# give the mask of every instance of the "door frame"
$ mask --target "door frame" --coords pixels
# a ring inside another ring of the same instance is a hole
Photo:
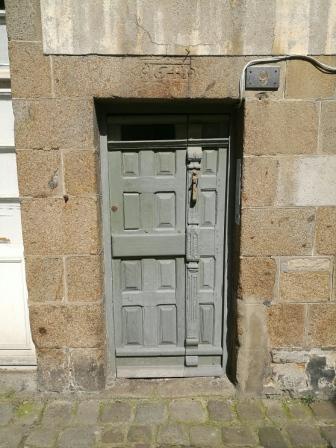
[[[97,115],[99,130],[99,142],[101,213],[101,223],[104,270],[104,299],[106,340],[105,355],[105,368],[106,386],[111,385],[115,380],[117,375],[116,362],[116,355],[113,296],[112,262],[110,214],[105,212],[110,210],[109,191],[109,181],[108,158],[107,116],[112,114],[147,115],[155,114],[150,104],[145,104],[136,111],[123,103],[121,109],[112,103],[97,104]],[[205,111],[201,104],[196,112],[194,107],[188,105],[185,111],[181,111],[177,101],[175,107],[171,103],[168,113],[165,109],[165,105],[159,105],[162,114],[183,115],[193,114],[202,115],[228,115],[230,120],[227,156],[227,173],[226,196],[224,227],[223,282],[223,293],[222,344],[223,349],[222,360],[223,371],[226,372],[228,358],[227,335],[228,300],[231,296],[232,284],[229,277],[231,269],[231,243],[228,234],[232,235],[231,229],[234,216],[234,209],[233,202],[235,186],[235,166],[232,148],[233,125],[232,121],[234,116],[231,108],[213,107],[212,112],[208,105]]]

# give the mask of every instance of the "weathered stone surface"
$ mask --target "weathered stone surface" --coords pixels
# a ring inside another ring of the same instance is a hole
[[[16,41],[10,42],[9,47],[12,95],[19,98],[42,97],[47,97],[52,95],[51,73],[50,57],[43,55],[42,44],[39,42],[23,42]]]
[[[164,445],[172,445],[189,446],[189,440],[188,433],[185,426],[180,424],[171,424],[167,425],[162,425],[159,430],[157,437],[158,443]]]
[[[336,334],[335,330],[336,314],[336,304],[332,303],[328,304],[313,304],[309,306],[309,317],[308,332],[310,344],[311,346],[316,347],[322,346],[323,347],[332,347],[336,346]]]
[[[63,154],[64,174],[65,188],[65,192],[70,195],[74,195],[97,194],[97,178],[98,174],[97,157],[97,153],[90,151],[64,151]]]
[[[121,401],[117,401],[113,402],[104,404],[101,413],[101,421],[104,423],[117,423],[126,422],[130,421],[131,417],[131,407],[129,403]]]
[[[330,271],[332,268],[332,259],[325,257],[317,257],[308,257],[282,258],[280,262],[280,268],[281,272],[306,271],[310,272],[313,271]]]
[[[127,440],[130,442],[150,442],[152,438],[152,431],[150,426],[139,426],[133,425],[128,429]]]
[[[327,254],[334,255],[336,252],[336,207],[317,208],[316,221],[316,249],[317,253],[322,254]]]
[[[309,63],[302,61],[287,61],[286,84],[286,89],[285,96],[288,98],[300,98],[304,99],[307,98],[311,99],[322,98],[326,98],[335,96],[336,90],[336,81],[334,77],[323,74]],[[336,65],[336,56],[323,56],[318,58],[321,62],[332,66]]]
[[[31,398],[20,401],[22,402],[18,403],[15,409],[15,415],[14,422],[21,425],[25,425],[29,426],[37,423],[40,419],[42,411],[43,405],[40,401],[36,400],[31,400]]]
[[[42,426],[53,428],[59,427],[67,424],[71,417],[73,409],[73,404],[71,401],[61,400],[55,400],[47,404],[45,409],[43,413],[42,422]]]
[[[97,423],[99,414],[100,406],[100,401],[92,399],[94,400],[89,400],[81,401],[78,405],[77,411],[73,418],[73,423],[80,425],[93,425]]]
[[[87,427],[78,427],[74,428],[69,428],[64,430],[59,437],[58,442],[58,448],[90,448],[95,446],[96,438],[95,429]]]
[[[15,119],[16,133],[16,145],[17,149],[60,148],[93,149],[95,142],[95,120],[93,108],[93,100],[83,99],[59,99],[43,98],[36,100],[27,100],[19,99],[13,100],[13,106]]]
[[[168,416],[166,407],[163,403],[157,402],[145,402],[141,404],[136,408],[135,420],[137,423],[148,424],[153,424],[162,423],[166,420]]]
[[[272,361],[275,363],[305,363],[309,361],[309,351],[301,350],[272,350]]]
[[[21,205],[22,215],[22,229],[26,255],[47,255],[62,254],[62,242],[63,238],[62,231],[62,215],[64,204],[63,199],[44,199],[24,200]]]
[[[285,441],[281,432],[282,431],[277,428],[273,427],[263,427],[259,429],[259,437],[261,445],[265,448],[284,448],[288,447],[287,443]]]
[[[222,429],[222,434],[224,443],[235,447],[255,446],[257,442],[257,439],[254,433],[247,427],[238,426],[236,427],[226,427]]]
[[[40,0],[20,0],[20,2],[12,1],[6,1],[6,22],[8,33],[9,40],[40,41],[42,36],[41,23]]]
[[[93,301],[101,299],[102,291],[102,261],[100,256],[89,256],[83,257],[79,256],[77,257],[67,257],[66,262],[66,275],[68,300],[73,301]]]
[[[316,418],[326,421],[336,421],[336,404],[331,401],[319,401],[312,403],[310,406]]]
[[[298,154],[313,153],[317,151],[318,121],[318,106],[314,102],[304,101],[247,101],[246,105],[245,120],[246,124],[245,129],[244,146],[246,153],[253,154]]]
[[[121,428],[119,427],[113,427],[105,430],[102,434],[101,439],[103,443],[120,443],[124,441],[125,435]]]
[[[244,300],[251,302],[253,301],[258,302],[266,300],[271,300],[273,297],[273,291],[275,282],[276,266],[275,260],[270,258],[256,257],[242,257],[240,261],[239,290],[239,297]]]
[[[276,386],[277,390],[286,393],[290,393],[294,395],[306,393],[309,388],[309,383],[304,364],[290,363],[292,364],[272,364],[272,378]]]
[[[268,311],[268,328],[271,347],[295,347],[302,346],[304,341],[304,305],[298,304],[280,304],[278,305],[272,305]]]
[[[280,298],[286,301],[314,302],[329,300],[331,292],[330,289],[330,273],[322,271],[308,272],[280,272]]]
[[[260,420],[263,420],[265,417],[264,413],[261,407],[261,403],[255,400],[245,400],[238,403],[237,402],[237,407],[238,417],[242,420],[253,422]]]
[[[19,426],[8,425],[4,427],[0,427],[0,440],[4,448],[18,448],[23,438],[24,434],[23,428]]]
[[[26,265],[26,273],[29,302],[36,302],[57,301],[62,299],[64,294],[63,287],[63,262],[61,258],[39,257],[26,257],[25,261]]]
[[[59,195],[62,193],[61,163],[59,151],[54,150],[50,151],[43,151],[39,150],[27,151],[19,150],[17,153],[17,164],[20,196],[45,197]]]
[[[194,421],[195,422],[203,422],[206,418],[206,414],[201,402],[191,399],[178,399],[180,400],[175,400],[171,402],[169,409],[170,417],[175,420],[182,422]]]
[[[0,403],[0,425],[8,425],[13,416],[13,406],[9,403]]]
[[[38,305],[32,305],[30,308],[30,317],[33,339],[37,347],[42,348],[83,347],[97,347],[101,346],[103,338],[103,323],[101,305],[74,305],[70,306]]]
[[[336,170],[336,155],[322,155],[324,156],[286,157],[279,159],[278,178],[276,200],[276,204],[280,206],[288,206],[292,205],[301,206],[329,206],[336,205],[336,180],[334,174]]]
[[[198,396],[215,396],[220,395],[221,397],[225,396],[229,398],[235,393],[235,389],[231,382],[226,377],[218,378],[198,378],[186,378],[170,379],[160,383],[157,391],[159,396],[168,398],[179,397],[195,397],[195,389]]]
[[[263,404],[266,409],[266,413],[267,417],[271,419],[273,421],[277,421],[277,420],[281,421],[287,419],[288,417],[288,413],[286,412],[282,402],[280,400],[270,399],[263,399]]]
[[[291,417],[292,417],[298,420],[304,420],[308,419],[312,417],[312,414],[310,408],[306,405],[303,404],[298,401],[293,400],[293,401],[286,404],[286,406],[290,413]]]
[[[324,426],[320,428],[322,434],[329,444],[328,446],[332,447],[330,448],[335,448],[336,446],[336,426],[328,426],[324,427]]]
[[[91,55],[86,57],[70,56],[63,56],[53,57],[53,69],[55,84],[55,91],[57,96],[89,96],[110,98],[115,97],[144,98],[148,97],[165,98],[184,98],[188,96],[189,81],[194,72],[190,65],[190,58],[173,58],[159,57],[155,58],[109,57],[95,56]],[[124,77],[119,77],[122,72]]]
[[[315,215],[314,209],[308,208],[302,208],[298,209],[292,208],[284,209],[246,209],[242,211],[241,250],[242,255],[254,256],[263,255],[299,255],[310,254],[313,242],[313,236]]]
[[[91,391],[99,390],[104,387],[104,353],[102,350],[92,349],[77,349],[70,351],[70,366],[72,377],[72,382],[75,389]]]
[[[42,0],[42,15],[44,46],[45,51],[49,53],[72,54],[137,54],[174,54],[219,55],[254,54],[272,55],[283,54],[333,54],[335,38],[331,24],[334,16],[333,5],[317,2],[317,6],[306,4],[300,6],[295,2],[275,4],[264,0],[257,3],[251,0],[236,3],[211,1],[194,4],[193,2],[161,1],[159,5],[153,0],[147,0],[135,5],[113,0],[107,5],[98,5],[94,8],[89,0],[83,1],[79,12],[70,0],[64,2],[63,8],[68,12],[63,15],[51,0]],[[104,26],[97,27],[100,18],[104,16]],[[325,23],[325,27],[321,31],[321,23]],[[316,20],[316,16],[321,17],[322,21]],[[323,4],[325,9],[320,14]]]
[[[298,424],[292,424],[288,425],[286,429],[290,439],[291,443],[294,448],[304,448],[308,447],[321,448],[327,447],[327,443],[323,440],[318,429],[318,428],[305,424],[306,425]]]
[[[51,427],[38,427],[31,432],[25,442],[25,446],[30,447],[48,448],[52,448],[55,444],[59,431]]]
[[[200,425],[191,427],[190,432],[190,439],[192,446],[203,447],[216,447],[222,446],[222,441],[221,432],[220,428],[207,425]]]
[[[68,357],[65,351],[60,349],[38,349],[38,364],[37,371],[39,388],[42,390],[61,392],[68,389],[69,385],[69,366]]]
[[[275,158],[269,157],[249,157],[244,158],[243,167],[242,206],[245,207],[269,206],[273,205],[276,196],[277,184],[278,166],[279,162]]]
[[[229,421],[233,419],[234,417],[231,406],[230,407],[230,402],[221,400],[209,400],[208,403],[208,409],[209,417],[211,420],[220,421]]]
[[[336,101],[326,101],[322,103],[320,126],[320,147],[323,153],[336,154]]]
[[[94,254],[98,252],[100,244],[99,238],[97,200],[89,198],[71,198],[66,202],[60,198],[42,199],[24,200],[22,203],[22,213],[23,235],[26,253],[28,255],[48,255],[71,254]]]

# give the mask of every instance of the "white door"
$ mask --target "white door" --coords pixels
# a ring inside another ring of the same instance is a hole
[[[8,80],[8,66],[5,61],[1,59],[0,64],[0,366],[36,365],[35,351],[31,338],[27,301],[27,295],[23,249],[20,205],[19,198],[14,140],[14,120]],[[2,31],[4,26],[3,14],[0,23]],[[6,35],[2,32],[0,36]]]

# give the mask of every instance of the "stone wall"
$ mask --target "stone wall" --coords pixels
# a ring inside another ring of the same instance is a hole
[[[238,82],[242,68],[249,58],[244,53],[228,57],[178,57],[144,56],[140,57],[51,55],[43,54],[39,0],[8,0],[6,4],[8,25],[18,167],[32,334],[37,350],[40,387],[51,390],[94,389],[104,387],[105,345],[102,247],[100,223],[99,158],[98,134],[94,99],[168,99],[223,100],[229,105],[238,99]],[[246,392],[266,392],[270,394],[282,392],[332,394],[335,374],[336,321],[336,303],[334,271],[336,247],[336,95],[336,77],[322,74],[303,62],[281,63],[281,85],[279,91],[267,93],[248,92],[244,108],[243,148],[233,148],[243,150],[242,205],[239,252],[239,284],[233,300],[237,300],[238,353],[236,370],[239,387]],[[320,56],[323,61],[336,65],[336,56]]]

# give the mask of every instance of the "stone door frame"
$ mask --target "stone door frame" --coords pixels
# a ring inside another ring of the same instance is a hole
[[[101,232],[104,266],[104,298],[106,342],[105,353],[105,364],[106,388],[117,378],[116,369],[113,298],[112,271],[112,259],[110,225],[110,214],[103,211],[109,210],[110,204],[109,196],[108,165],[107,115],[119,113],[118,106],[115,102],[105,102],[97,103],[96,108],[99,130],[100,152],[100,167],[101,218]],[[230,128],[227,163],[227,198],[225,218],[224,257],[223,255],[224,275],[222,338],[223,349],[222,362],[223,369],[227,370],[228,359],[230,355],[227,347],[232,345],[227,342],[229,324],[228,319],[228,300],[232,301],[233,282],[231,277],[233,252],[232,248],[233,232],[232,228],[235,215],[235,204],[236,196],[235,191],[237,187],[236,178],[236,162],[232,148],[233,122],[235,115],[229,107],[223,101],[218,112],[218,103],[202,105],[198,105],[195,112],[193,102],[189,101],[185,111],[181,112],[179,101],[174,101],[168,106],[170,115],[174,109],[176,114],[187,113],[200,113],[207,116],[213,107],[212,113],[225,114],[230,114]],[[153,112],[153,104],[148,101],[141,103],[143,107],[138,110],[143,112],[132,111],[132,115],[143,113],[144,108],[149,115]],[[127,103],[121,103],[121,113],[135,103],[131,101]],[[159,108],[163,108],[163,114],[167,112],[164,104],[159,104]]]

